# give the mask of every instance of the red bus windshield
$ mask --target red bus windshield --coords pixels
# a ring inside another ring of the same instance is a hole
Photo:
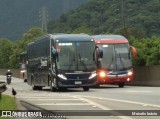
[[[129,45],[128,43],[124,43],[122,44],[98,44],[98,47],[102,49],[103,51],[103,58],[101,64],[102,62],[102,68],[109,70],[124,70],[132,67],[131,55]]]

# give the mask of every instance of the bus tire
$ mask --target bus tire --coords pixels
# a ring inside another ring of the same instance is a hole
[[[31,80],[32,90],[37,90],[37,85],[36,87],[33,83],[34,81],[33,80],[33,76],[31,76]]]
[[[89,87],[83,87],[84,92],[85,91],[89,91]]]
[[[50,88],[51,92],[55,92],[56,90],[56,88],[52,86],[50,86]]]
[[[95,86],[95,88],[100,88],[100,84],[98,82]]]
[[[123,88],[125,84],[124,83],[120,83],[118,84],[119,88]]]
[[[38,91],[39,90],[42,90],[42,86],[37,86]]]
[[[24,82],[27,82],[27,79],[24,79]]]
[[[50,85],[49,83],[51,92],[57,91],[56,90],[55,85],[54,87],[51,77],[49,80]]]
[[[39,89],[38,88],[37,86],[33,85],[32,84],[32,89],[35,90]]]

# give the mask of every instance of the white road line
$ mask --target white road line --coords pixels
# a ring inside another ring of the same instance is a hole
[[[129,90],[126,92],[137,93],[151,93],[153,91],[141,91],[133,90]]]
[[[61,106],[59,105],[64,106],[69,106],[73,105],[71,106],[76,105],[91,105],[87,103],[42,103],[40,104],[35,104],[38,105],[42,105],[40,106],[44,105],[42,106],[48,105],[46,106],[50,105],[49,106],[57,105]]]
[[[38,99],[59,99],[59,98],[63,99],[61,98],[65,99],[69,99],[70,98],[66,98],[58,96],[57,97],[53,96],[46,97],[38,96],[30,96],[26,97],[22,96],[23,97],[19,96],[17,97],[22,98],[26,98],[27,99],[31,98],[35,99],[33,98]]]
[[[44,100],[42,101],[47,100],[53,100],[62,101],[73,100],[71,101],[76,100],[81,100],[79,99],[59,99],[61,98],[57,99],[59,98],[53,99],[42,98],[40,99],[32,98],[28,98],[26,99],[31,101],[32,100],[38,100],[39,101]]]
[[[157,107],[160,108],[160,105],[156,105],[144,103],[131,101],[123,100],[116,99],[108,98],[102,98],[91,96],[82,96],[85,97],[91,98],[100,99],[107,100],[121,102],[128,103],[140,105],[145,106]]]
[[[103,110],[113,110],[105,106],[99,104],[90,100],[83,98],[82,97],[82,96],[72,96],[75,98],[77,98],[83,100],[87,102],[91,105],[93,105]],[[123,119],[132,119],[132,118],[125,116],[119,116],[117,115],[122,115],[121,114],[115,111],[110,112],[114,115],[116,115],[120,118]],[[83,96],[84,97],[85,97],[87,96]]]
[[[59,99],[60,98],[64,99],[68,99],[70,98],[59,96],[49,96],[47,97],[43,96],[45,97],[39,96],[28,96],[30,97],[19,96],[19,98],[35,98],[39,99],[37,98],[44,99],[42,98],[47,99]],[[17,94],[17,96],[18,96],[18,95]]]

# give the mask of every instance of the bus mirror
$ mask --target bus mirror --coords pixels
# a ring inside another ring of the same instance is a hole
[[[53,59],[57,59],[58,53],[56,52],[57,53],[53,53],[52,56]]]
[[[98,56],[98,58],[103,58],[103,50],[101,49],[99,49]]]
[[[102,59],[103,57],[103,50],[101,49],[97,46],[95,48],[95,52],[93,54],[93,61],[95,61],[95,55],[96,53],[96,58],[99,62],[99,59]]]
[[[52,48],[52,57],[53,59],[57,59],[58,55],[57,51],[55,50],[57,49]]]
[[[136,56],[137,58],[137,51],[135,47],[131,46],[130,47],[133,54],[134,59]]]

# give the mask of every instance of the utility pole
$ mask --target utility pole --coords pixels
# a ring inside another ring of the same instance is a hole
[[[124,9],[124,0],[121,0],[121,18],[122,28],[124,29],[126,26],[125,20]]]
[[[126,23],[125,19],[126,21],[125,16],[125,11],[126,13],[124,5],[124,0],[120,0],[120,9],[115,9],[116,14],[120,14],[120,18],[116,18],[115,21],[120,21],[122,29],[124,29],[126,27]]]
[[[67,0],[63,0],[63,13],[66,13],[69,9],[69,1]]]
[[[43,6],[40,11],[40,19],[42,24],[41,25],[42,33],[46,33],[47,35],[47,22],[48,18],[47,20],[48,16],[48,12],[46,6]]]

